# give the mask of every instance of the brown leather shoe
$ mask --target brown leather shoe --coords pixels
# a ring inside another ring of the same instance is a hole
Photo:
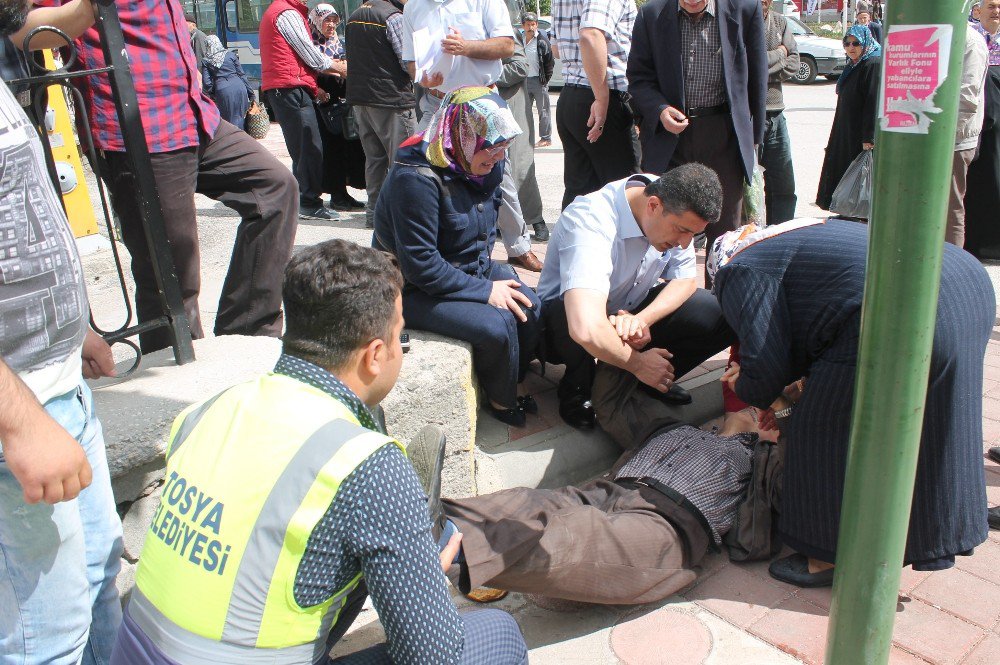
[[[538,141],[535,145],[536,148],[539,148],[550,147],[552,144],[551,140],[550,140],[543,139]]]
[[[532,251],[529,251],[522,255],[508,258],[508,263],[534,272],[542,272],[543,264]]]

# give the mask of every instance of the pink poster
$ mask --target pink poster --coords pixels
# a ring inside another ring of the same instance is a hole
[[[935,25],[894,25],[890,27],[884,46],[882,87],[880,114],[882,131],[927,134],[932,120],[931,115],[942,111],[934,104],[934,96],[947,76],[953,27],[949,24]]]

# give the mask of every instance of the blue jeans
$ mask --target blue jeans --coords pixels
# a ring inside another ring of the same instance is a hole
[[[86,453],[93,472],[93,481],[76,499],[52,505],[46,503],[26,504],[19,484],[0,455],[0,665],[56,664],[98,665],[108,663],[121,620],[121,609],[115,582],[122,552],[122,529],[112,492],[101,425],[94,414],[91,390],[82,381],[75,390],[47,402],[44,409],[79,442]]]
[[[795,191],[795,184],[789,136],[784,115],[779,112],[776,116],[768,113],[765,136],[761,148],[761,164],[764,168],[764,181],[766,216],[768,224],[777,224],[794,219],[797,199]]]

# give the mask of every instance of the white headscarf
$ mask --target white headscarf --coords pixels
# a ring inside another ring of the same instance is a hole
[[[328,38],[323,35],[322,28],[325,20],[332,15],[339,16],[339,14],[332,5],[325,3],[320,3],[308,12],[308,19],[311,25],[313,42],[323,53],[329,57],[337,59],[343,58],[344,53],[339,36],[336,32]]]
[[[218,36],[210,34],[207,38],[207,45],[206,54],[204,57],[204,61],[217,70],[222,66],[227,50],[222,44]]]

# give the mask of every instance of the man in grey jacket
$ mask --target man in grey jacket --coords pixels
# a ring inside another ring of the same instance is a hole
[[[960,93],[956,139],[953,160],[953,173],[949,199],[945,240],[962,248],[965,240],[965,211],[964,198],[966,190],[968,169],[976,154],[984,119],[984,86],[989,57],[986,42],[970,22],[967,28]]]
[[[782,81],[792,77],[799,69],[799,56],[796,42],[786,18],[772,9],[772,0],[762,0],[765,28],[765,40],[769,78],[766,96],[766,115],[765,136],[760,148],[760,162],[764,169],[766,218],[769,224],[781,223],[794,218],[797,199],[789,136],[785,117],[782,88]]]

